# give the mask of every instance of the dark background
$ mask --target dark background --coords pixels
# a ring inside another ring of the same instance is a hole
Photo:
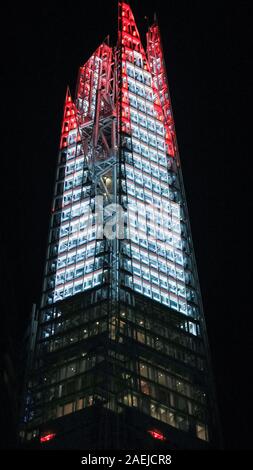
[[[251,261],[252,241],[250,223],[252,216],[250,139],[252,134],[252,109],[248,104],[251,90],[249,77],[252,12],[249,1],[231,2],[220,1],[156,0],[143,2],[132,0],[131,5],[140,31],[144,38],[146,25],[145,14],[151,20],[156,9],[161,30],[193,234],[213,363],[225,448],[230,449],[252,448],[252,307]],[[117,28],[117,0],[95,1],[53,4],[44,2],[12,4],[2,9],[1,63],[3,67],[1,91],[2,113],[1,140],[1,311],[1,352],[12,359],[14,368],[7,386],[8,392],[1,400],[1,407],[8,411],[1,411],[7,436],[11,436],[15,417],[9,418],[10,396],[18,409],[18,402],[15,392],[20,396],[20,380],[22,339],[33,303],[39,301],[53,187],[63,108],[67,83],[74,94],[79,65],[85,62],[109,32],[115,44]],[[5,442],[13,442],[11,437]]]

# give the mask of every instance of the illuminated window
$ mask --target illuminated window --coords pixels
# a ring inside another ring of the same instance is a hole
[[[77,400],[76,405],[76,410],[81,410],[84,406],[84,402],[83,398],[81,398]]]
[[[199,439],[206,440],[207,442],[208,438],[208,435],[207,428],[204,424],[198,423],[197,422],[196,429],[196,434]]]
[[[140,343],[145,343],[145,334],[142,332],[138,331],[137,334],[137,341],[142,342]]]
[[[145,381],[141,380],[140,383],[142,393],[147,394],[145,395],[150,395],[151,393],[151,387],[149,383]]]
[[[68,403],[64,405],[63,410],[63,415],[66,415],[72,413],[73,411],[74,404],[71,402],[72,403]]]
[[[158,372],[158,383],[165,386],[167,385],[166,380],[166,375],[164,373]]]
[[[140,374],[145,377],[148,377],[148,368],[146,364],[142,364],[141,362],[140,367]]]

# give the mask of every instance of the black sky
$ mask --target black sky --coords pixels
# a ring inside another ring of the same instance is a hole
[[[156,9],[161,30],[183,171],[212,356],[225,444],[226,448],[251,448],[252,376],[252,295],[250,258],[252,240],[250,224],[252,217],[252,201],[251,148],[248,141],[252,134],[252,110],[248,106],[251,88],[249,79],[252,12],[249,1],[232,2],[218,1],[156,0],[143,2],[132,0],[131,4],[140,31],[144,38],[146,23],[144,16],[151,18]],[[64,98],[67,84],[74,93],[78,67],[85,62],[109,32],[115,43],[117,24],[117,0],[95,1],[73,2],[67,5],[40,2],[6,6],[2,16],[2,49],[1,60],[3,68],[1,92],[2,110],[1,142],[2,196],[1,262],[2,268],[2,316],[5,326],[0,335],[9,331],[17,357],[20,350],[20,343],[33,303],[39,300],[58,147]]]

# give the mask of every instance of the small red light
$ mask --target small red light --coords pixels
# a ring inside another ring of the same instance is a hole
[[[50,433],[48,434],[47,434],[43,436],[40,437],[40,442],[43,443],[51,440],[54,439],[55,435],[56,437],[56,433]]]
[[[148,433],[155,439],[161,440],[164,441],[167,439],[165,437],[160,431],[156,430],[149,430]]]

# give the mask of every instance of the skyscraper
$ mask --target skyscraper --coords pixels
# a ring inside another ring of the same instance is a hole
[[[33,312],[29,360],[21,436],[23,440],[45,448],[148,448],[184,449],[214,447],[218,445],[218,424],[203,310],[184,190],[173,116],[159,29],[156,22],[148,28],[145,52],[129,3],[119,2],[118,43],[112,48],[108,38],[99,46],[87,62],[80,68],[74,101],[67,89],[60,143],[41,303]]]

